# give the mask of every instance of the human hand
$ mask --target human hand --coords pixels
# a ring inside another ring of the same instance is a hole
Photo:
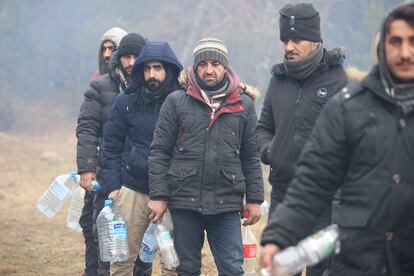
[[[149,218],[151,221],[152,222],[157,222],[162,219],[163,216],[167,208],[167,202],[162,200],[150,200],[148,204],[148,206],[151,211]]]
[[[118,197],[120,190],[120,189],[116,190],[115,190],[111,192],[108,196],[108,199],[114,200],[115,199]]]
[[[248,213],[249,216],[247,218],[243,224],[244,225],[252,225],[256,223],[260,220],[261,216],[261,211],[260,204],[256,203],[247,203],[243,208],[243,213]]]
[[[277,245],[273,244],[267,244],[263,247],[262,251],[261,260],[261,267],[269,273],[269,275],[277,275],[277,269],[274,265],[273,259],[276,254],[280,252],[280,248]]]
[[[96,176],[95,172],[84,172],[80,174],[80,180],[79,185],[88,192],[92,191],[91,190],[91,182],[94,180],[96,180]]]

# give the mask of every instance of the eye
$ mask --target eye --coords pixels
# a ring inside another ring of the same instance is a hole
[[[392,37],[388,39],[389,44],[390,44],[394,46],[397,46],[401,44],[402,42],[401,38],[397,37]]]

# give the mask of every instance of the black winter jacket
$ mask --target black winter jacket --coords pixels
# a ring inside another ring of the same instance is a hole
[[[111,74],[108,73],[98,77],[98,78],[90,83],[90,89],[85,92],[83,101],[78,118],[78,124],[76,129],[77,141],[77,159],[78,171],[79,173],[88,172],[96,172],[99,180],[100,178],[100,169],[102,165],[102,160],[98,153],[101,143],[104,126],[107,120],[114,101],[119,92],[119,82],[116,77],[115,70],[120,64],[116,52],[111,58],[109,67],[111,71]]]
[[[261,159],[263,163],[272,166],[268,181],[277,189],[284,193],[294,174],[297,161],[302,149],[310,134],[316,120],[325,103],[342,88],[347,84],[346,74],[342,66],[344,55],[338,48],[331,51],[325,51],[322,61],[313,73],[303,81],[298,81],[288,76],[282,63],[275,65],[272,70],[272,77],[269,84],[257,126],[258,143],[260,147]]]
[[[321,211],[329,205],[336,190],[342,188],[340,205],[333,215],[333,220],[340,228],[341,253],[334,258],[330,275],[356,276],[399,275],[414,275],[414,111],[405,116],[398,112],[394,100],[387,95],[380,80],[378,67],[375,67],[367,78],[362,82],[361,86],[350,92],[345,89],[331,100],[322,111],[311,136],[302,153],[295,178],[288,189],[284,202],[278,206],[262,236],[262,244],[275,243],[285,247],[296,244],[298,240],[309,234],[309,230]],[[393,269],[391,274],[388,265]]]
[[[126,91],[118,96],[115,102],[105,129],[104,137],[103,156],[104,163],[103,170],[103,183],[106,189],[110,192],[117,190],[124,186],[142,193],[148,194],[148,154],[158,116],[161,106],[169,93],[179,89],[178,76],[182,67],[169,45],[165,42],[148,42],[139,55],[132,71],[134,82]],[[151,98],[145,95],[144,90],[143,68],[144,63],[150,61],[160,61],[164,63],[164,68],[167,72],[167,76],[160,97],[156,98]]]
[[[177,91],[168,96],[161,110],[150,151],[150,168],[149,172],[150,180],[150,199],[161,199],[168,200],[169,208],[193,210],[206,215],[242,210],[244,195],[248,203],[261,203],[263,199],[263,187],[259,155],[255,132],[257,119],[253,103],[249,96],[240,94],[239,78],[229,67],[228,71],[234,81],[230,92],[223,101],[219,110],[212,114],[210,109],[194,84],[194,80],[189,76],[187,91]]]

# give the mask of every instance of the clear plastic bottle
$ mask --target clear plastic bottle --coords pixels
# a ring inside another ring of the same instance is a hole
[[[54,217],[57,212],[61,209],[67,199],[70,195],[72,191],[73,183],[72,179],[69,174],[59,175],[61,176],[56,177],[49,187],[40,197],[37,202],[36,206],[40,212],[42,212],[46,217],[50,218]]]
[[[97,218],[97,225],[99,245],[100,253],[100,257],[103,262],[116,262],[125,261],[128,257],[129,252],[128,248],[127,235],[127,231],[126,224],[119,211],[113,205],[112,200],[105,200],[105,206],[100,213]]]
[[[260,208],[261,206],[261,216],[266,216],[269,212],[270,205],[269,204],[266,200],[264,200],[261,205]]]
[[[172,237],[170,231],[168,231],[167,227],[161,222],[154,223],[155,227],[154,231],[155,235],[159,248],[161,256],[161,258],[163,262],[167,268],[174,268],[178,266],[179,265],[179,261],[174,245]]]
[[[139,250],[139,256],[142,261],[146,263],[152,263],[155,257],[156,253],[158,249],[158,244],[155,235],[155,225],[152,223],[150,223],[147,229],[144,234]]]
[[[340,250],[339,235],[339,231],[337,225],[331,225],[326,228],[321,230],[299,242],[297,246],[289,247],[282,251],[274,257],[274,263],[277,268],[277,273],[272,275],[277,276],[293,275],[300,272],[306,266],[310,266],[318,263],[329,256],[334,253],[338,254]],[[264,269],[261,270],[263,276],[271,275],[268,271]]]
[[[72,190],[72,195],[71,204],[68,211],[67,219],[66,223],[67,227],[75,231],[81,232],[83,230],[79,224],[79,219],[80,219],[84,203],[85,190],[79,186],[80,179],[80,175],[76,174],[75,172],[71,172],[70,175],[75,183]],[[101,189],[101,185],[94,179],[91,183],[91,191],[98,191]]]
[[[242,228],[242,232],[243,254],[244,260],[243,265],[244,275],[249,276],[255,276],[256,274],[256,269],[255,271],[256,263],[257,249],[256,238],[254,234],[251,229],[251,225],[243,225]],[[249,215],[248,213],[243,213],[243,218],[247,219]]]

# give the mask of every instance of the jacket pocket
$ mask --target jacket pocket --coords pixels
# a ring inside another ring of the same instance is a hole
[[[226,203],[242,203],[243,197],[246,190],[245,176],[243,174],[241,168],[225,168],[221,170],[221,173],[217,180],[216,193],[216,203],[220,205],[225,207]]]
[[[168,181],[171,197],[178,195],[181,197],[194,197],[200,192],[199,185],[200,187],[198,176],[198,167],[188,168],[180,166],[175,167],[171,166],[167,174],[168,176]]]
[[[147,149],[135,146],[132,146],[127,156],[126,168],[129,175],[142,179],[148,179],[148,153],[149,149]]]
[[[346,228],[359,228],[366,227],[371,214],[370,210],[366,208],[362,208],[346,206],[342,205],[339,202],[339,206],[333,213],[333,219],[334,223],[336,223],[340,226]]]

